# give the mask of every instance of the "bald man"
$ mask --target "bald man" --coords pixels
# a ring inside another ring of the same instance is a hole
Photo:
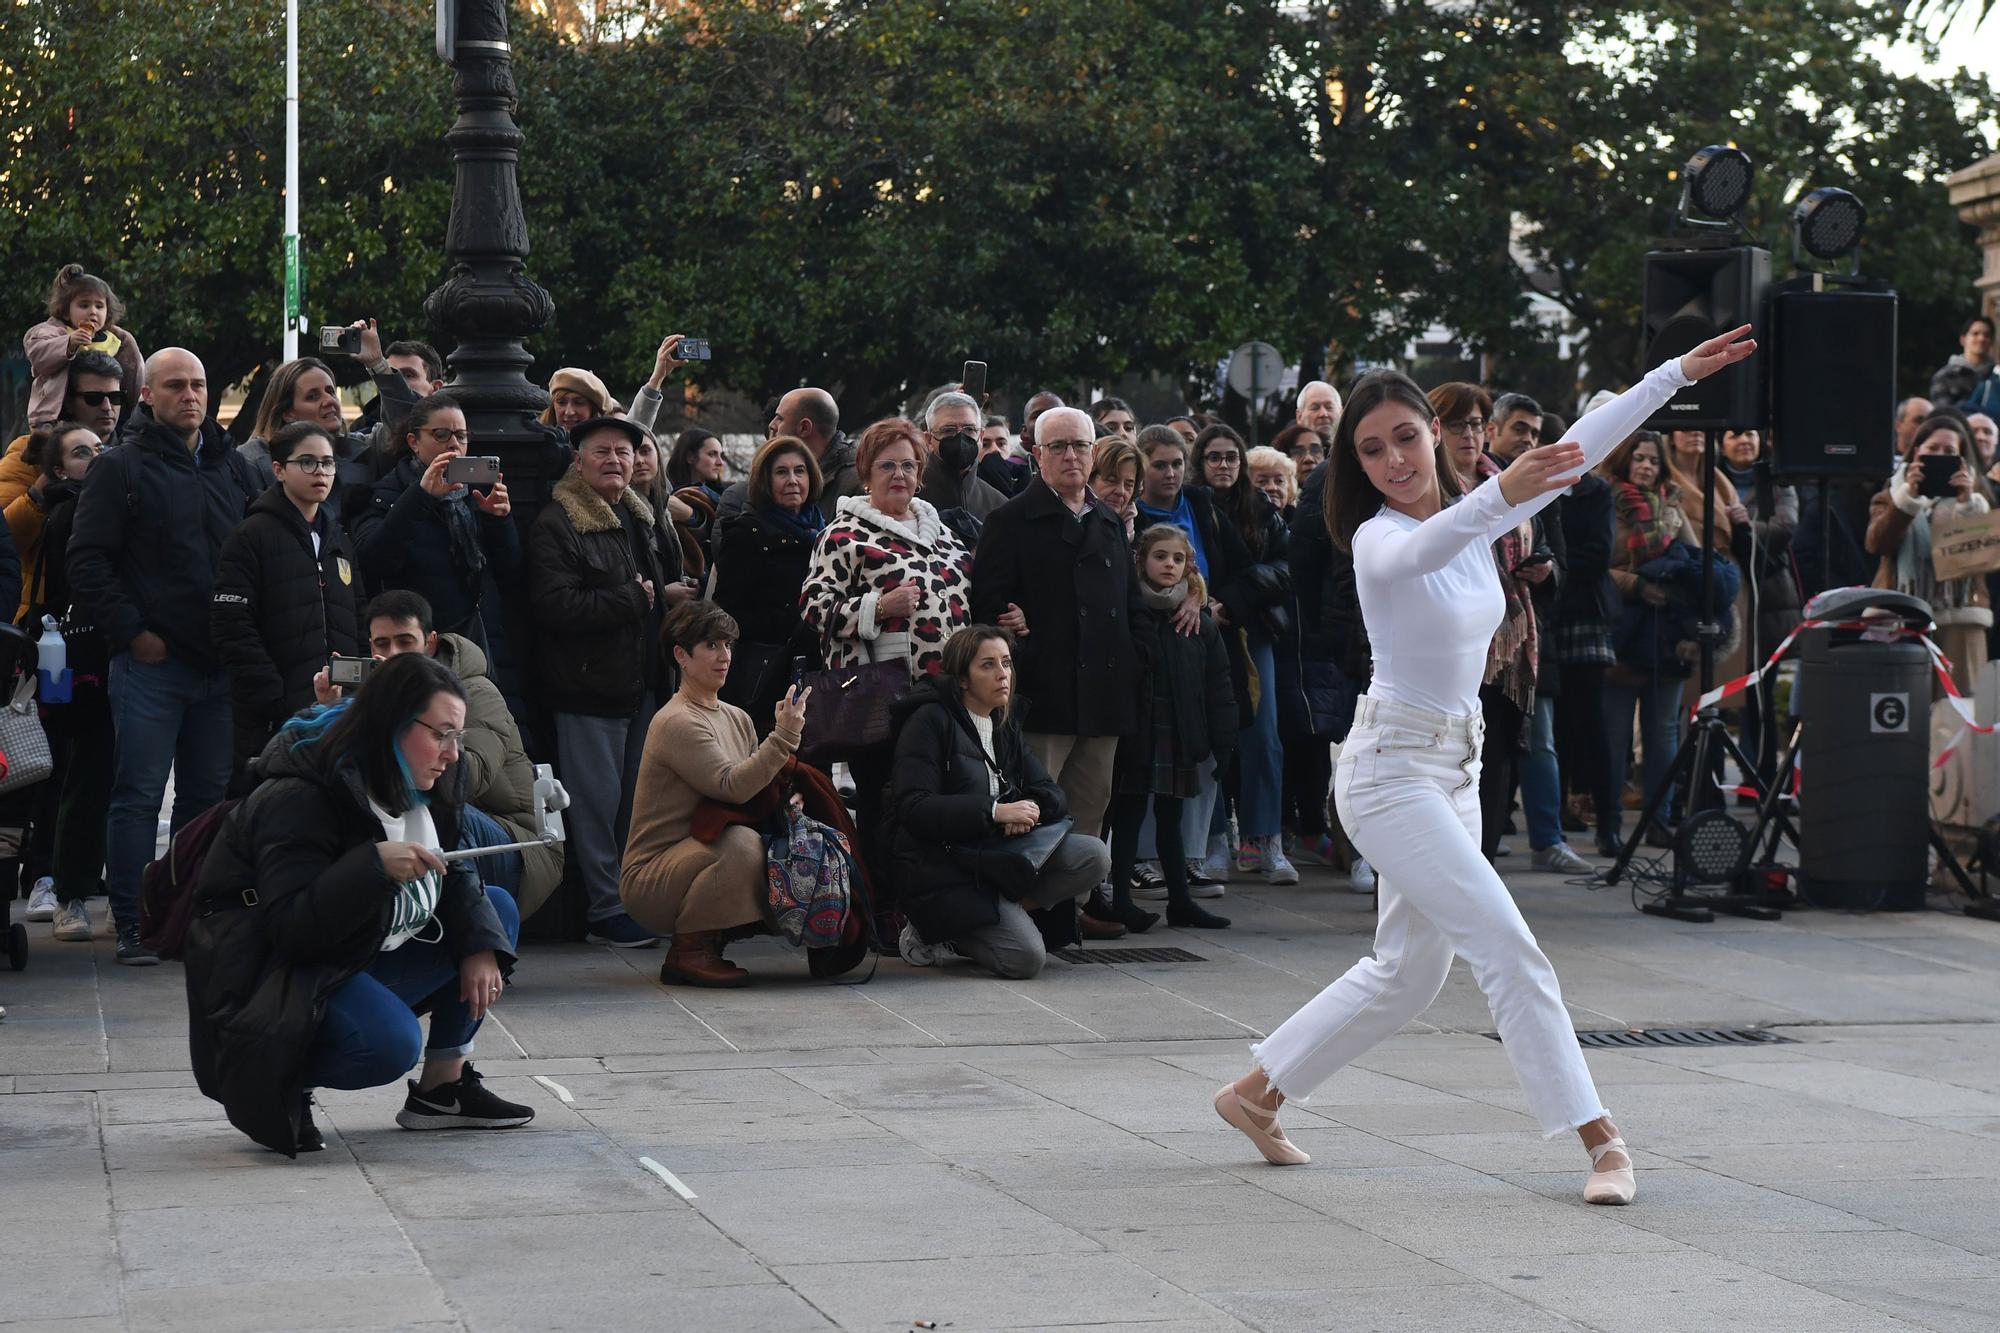
[[[153,854],[158,817],[170,768],[177,788],[171,824],[176,831],[224,797],[232,760],[231,691],[209,630],[215,567],[223,546],[262,490],[261,479],[208,415],[209,387],[202,361],[184,348],[163,348],[149,358],[138,410],[128,422],[121,447],[106,452],[90,469],[76,509],[68,563],[74,602],[108,640],[112,653],[109,688],[114,727],[112,795],[106,831],[105,870],[121,965],[151,965],[159,961],[139,940],[138,901],[140,873]]]
[[[1332,384],[1319,380],[1311,381],[1301,389],[1295,409],[1295,421],[1314,431],[1326,445],[1330,445],[1341,412],[1342,402],[1340,395]]]
[[[799,438],[814,452],[824,481],[819,506],[828,523],[835,519],[840,498],[861,494],[863,489],[855,463],[855,447],[839,429],[839,409],[831,393],[817,387],[800,387],[783,394],[767,427],[767,440],[789,435]],[[726,489],[717,505],[712,549],[719,549],[722,532],[748,503],[748,479],[737,481]]]

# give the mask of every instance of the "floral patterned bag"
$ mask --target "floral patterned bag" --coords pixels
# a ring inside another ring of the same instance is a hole
[[[855,858],[844,834],[787,805],[778,817],[780,829],[766,837],[768,897],[772,918],[787,941],[796,947],[815,949],[840,945],[850,908]]]

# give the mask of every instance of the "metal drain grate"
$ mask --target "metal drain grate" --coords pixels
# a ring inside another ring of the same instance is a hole
[[[1581,1031],[1576,1033],[1580,1047],[1593,1048],[1693,1047],[1727,1045],[1795,1044],[1796,1040],[1768,1030],[1751,1028],[1678,1029],[1663,1028],[1604,1031]],[[1485,1033],[1488,1038],[1499,1041],[1499,1033]]]
[[[1072,964],[1106,964],[1164,962],[1201,962],[1207,959],[1183,949],[1173,947],[1145,948],[1081,949],[1075,947],[1059,951],[1058,956]]]

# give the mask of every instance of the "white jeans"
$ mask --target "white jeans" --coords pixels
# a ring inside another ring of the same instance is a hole
[[[1378,872],[1379,915],[1375,954],[1358,962],[1252,1050],[1257,1062],[1286,1099],[1301,1101],[1335,1072],[1424,1012],[1440,992],[1455,954],[1466,959],[1490,1006],[1505,1050],[1543,1133],[1552,1136],[1605,1116],[1552,971],[1502,880],[1480,852],[1479,758],[1484,719],[1452,716],[1365,697],[1341,753],[1334,780],[1339,816],[1352,843]]]

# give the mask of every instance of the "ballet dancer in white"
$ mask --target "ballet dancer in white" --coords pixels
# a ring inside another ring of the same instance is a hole
[[[1354,388],[1328,454],[1327,530],[1354,557],[1359,597],[1374,661],[1374,676],[1341,752],[1334,783],[1339,814],[1352,843],[1378,872],[1379,917],[1374,949],[1253,1049],[1252,1071],[1216,1093],[1215,1108],[1275,1165],[1303,1164],[1309,1157],[1285,1137],[1276,1116],[1284,1100],[1302,1100],[1335,1072],[1424,1012],[1437,997],[1455,955],[1465,959],[1483,992],[1532,1112],[1548,1137],[1575,1129],[1592,1159],[1583,1197],[1590,1203],[1629,1204],[1636,1188],[1629,1154],[1595,1089],[1548,962],[1499,876],[1480,853],[1478,781],[1483,727],[1477,696],[1490,642],[1504,611],[1491,542],[1536,513],[1642,424],[1676,391],[1748,356],[1756,348],[1745,325],[1657,368],[1615,400],[1579,420],[1563,441],[1531,449],[1455,503],[1446,507],[1437,469],[1438,423],[1417,385],[1394,371],[1369,374]]]

